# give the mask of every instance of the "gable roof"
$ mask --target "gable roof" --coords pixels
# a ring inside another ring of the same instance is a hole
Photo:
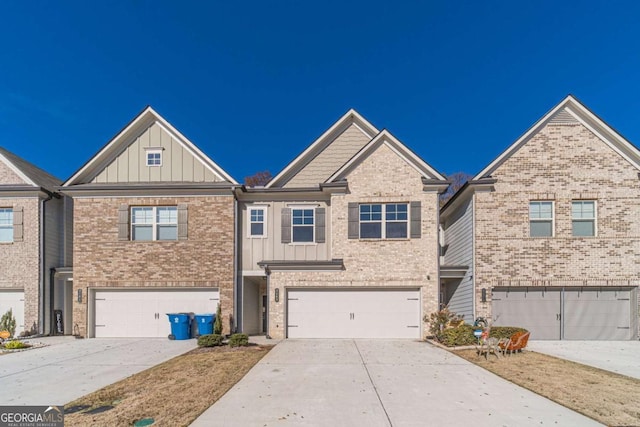
[[[60,185],[61,181],[57,178],[42,169],[1,147],[0,148],[0,161],[2,162],[22,179],[26,185],[30,186],[43,188],[48,191],[53,192]]]
[[[132,143],[143,130],[156,123],[178,141],[180,145],[209,170],[221,179],[232,184],[238,184],[235,180],[159,114],[152,107],[148,106],[117,134],[63,184],[63,188],[78,184],[83,184],[89,182],[95,177],[116,157],[128,146]]]
[[[350,126],[355,125],[369,140],[379,133],[379,130],[357,112],[353,109],[350,109],[328,129],[291,162],[280,172],[265,185],[265,188],[282,187],[300,172],[306,165],[330,145],[336,137],[346,130]]]
[[[354,156],[329,178],[325,183],[335,182],[345,178],[348,173],[352,170],[372,153],[380,146],[384,144],[388,147],[415,169],[425,178],[430,179],[446,180],[445,176],[440,173],[429,165],[411,150],[396,138],[388,131],[388,130],[384,129],[377,135]]]
[[[640,152],[637,148],[590,110],[572,95],[569,95],[540,119],[519,138],[501,154],[471,180],[474,181],[490,177],[493,172],[525,144],[543,127],[550,122],[559,123],[568,123],[577,121],[588,129],[636,168],[640,170]]]

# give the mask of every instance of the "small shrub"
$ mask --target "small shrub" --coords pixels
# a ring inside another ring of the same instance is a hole
[[[249,339],[247,334],[238,333],[231,335],[231,336],[229,340],[229,346],[231,347],[248,346],[249,342]]]
[[[198,339],[197,343],[199,347],[212,347],[219,346],[223,345],[223,339],[222,335],[218,334],[204,334],[206,335],[201,335]]]
[[[423,320],[430,323],[429,330],[432,336],[436,336],[446,329],[446,328],[460,326],[463,322],[463,316],[456,314],[452,312],[446,306],[440,310],[430,314],[429,317],[425,316]]]
[[[472,345],[477,343],[477,339],[473,334],[474,329],[471,325],[463,324],[457,327],[445,329],[435,336],[439,342],[449,347],[458,346]]]
[[[31,346],[23,342],[18,340],[13,340],[7,342],[3,345],[5,349],[11,349],[9,350],[20,349],[28,348]]]
[[[527,330],[523,328],[519,327],[498,326],[491,327],[489,336],[500,339],[501,338],[510,338],[514,333],[519,332],[527,332]]]
[[[5,330],[10,333],[10,337],[14,336],[16,328],[16,321],[14,315],[13,317],[12,309],[9,309],[0,319],[0,331]]]
[[[214,323],[213,328],[214,335],[215,334],[221,335],[222,333],[222,321],[221,310],[221,306],[219,303],[217,307]]]

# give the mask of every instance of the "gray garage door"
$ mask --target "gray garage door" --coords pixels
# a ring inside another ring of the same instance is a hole
[[[579,340],[628,340],[635,339],[637,326],[635,322],[637,315],[637,288],[600,287],[594,288],[512,288],[494,288],[492,295],[492,313],[495,325],[508,326],[521,326],[532,332],[531,339],[550,340],[556,339]]]
[[[532,339],[547,340],[555,340],[560,339],[561,327],[560,328],[561,293],[558,289],[540,288],[494,288],[492,295],[492,315],[495,326],[517,326],[525,328],[530,331]]]

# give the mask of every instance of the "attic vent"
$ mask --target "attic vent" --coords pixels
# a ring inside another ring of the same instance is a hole
[[[549,123],[557,125],[574,125],[579,123],[573,115],[564,109],[563,109],[558,112],[550,119]]]

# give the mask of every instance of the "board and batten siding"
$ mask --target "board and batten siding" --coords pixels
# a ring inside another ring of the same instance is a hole
[[[154,123],[136,139],[93,179],[92,183],[133,183],[156,182],[217,182],[221,180],[177,140],[158,124]],[[162,165],[150,167],[146,165],[146,152],[147,148],[162,148]]]
[[[453,284],[453,278],[448,285],[446,289],[452,289],[448,306],[451,311],[460,315],[464,315],[464,321],[471,324],[474,320],[473,295],[474,291],[473,286],[473,200],[471,197],[453,213],[446,221],[444,225],[444,243],[446,246],[443,265],[468,266],[465,276],[460,281],[457,287]]]
[[[308,187],[315,186],[326,181],[335,172],[346,163],[360,150],[369,142],[371,138],[363,133],[355,124],[352,124],[341,133],[322,151],[318,154],[283,186],[288,188],[297,187]]]
[[[265,203],[242,203],[241,208],[242,224],[239,237],[242,241],[242,253],[241,268],[245,271],[256,271],[261,269],[257,263],[261,261],[270,260],[305,261],[330,260],[329,248],[331,236],[330,207],[326,201],[285,202],[279,201]],[[306,206],[317,208],[325,208],[325,243],[281,243],[281,212],[283,208],[294,206]],[[266,207],[267,211],[266,226],[266,237],[249,237],[248,229],[249,225],[248,207]]]

